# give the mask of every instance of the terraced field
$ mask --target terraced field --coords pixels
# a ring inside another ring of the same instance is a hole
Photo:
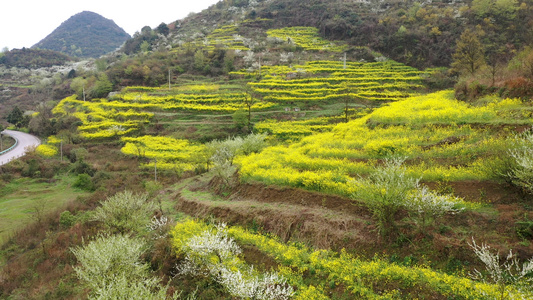
[[[513,285],[501,285],[474,280],[466,273],[484,266],[471,251],[472,231],[478,235],[474,238],[516,249],[524,259],[533,255],[533,245],[516,233],[524,228],[506,223],[522,214],[526,224],[533,218],[528,196],[509,179],[510,164],[521,164],[515,158],[529,146],[532,139],[527,130],[533,124],[531,104],[518,99],[484,98],[474,104],[457,101],[450,90],[424,94],[424,78],[433,71],[420,71],[393,61],[371,62],[347,62],[319,60],[293,66],[279,65],[262,66],[256,71],[242,70],[230,73],[238,82],[198,82],[158,88],[128,87],[113,97],[86,102],[69,97],[61,101],[53,111],[58,115],[71,115],[80,119],[79,133],[86,140],[117,143],[125,156],[138,158],[145,171],[166,170],[176,177],[184,175],[189,178],[160,192],[157,197],[179,211],[195,217],[231,223],[229,227],[187,218],[178,223],[170,235],[174,254],[182,264],[180,273],[202,269],[202,274],[218,282],[231,297],[252,298],[263,292],[281,298],[318,299],[411,299],[416,297],[430,299],[494,299],[500,296],[516,299],[533,297],[530,290]],[[311,51],[342,52],[343,46],[316,38],[316,29],[299,27],[268,31],[266,35]],[[189,140],[173,130],[178,124],[197,130],[192,124],[204,124],[214,131],[220,124],[232,124],[240,115],[251,135],[236,131],[240,135],[214,141]],[[228,25],[212,32],[205,41],[206,48],[218,44],[239,50],[246,50],[236,35],[237,25]],[[232,285],[230,278],[237,278],[240,283],[254,285],[256,289],[246,295],[246,288]],[[376,246],[384,252],[376,253]]]

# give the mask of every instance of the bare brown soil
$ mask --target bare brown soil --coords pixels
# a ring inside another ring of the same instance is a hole
[[[527,202],[528,196],[523,194],[520,189],[508,184],[491,181],[479,181],[472,180],[468,181],[448,182],[431,182],[423,183],[427,186],[442,193],[451,193],[470,202],[479,202],[488,204],[521,203]]]
[[[515,188],[494,182],[469,181],[461,182],[450,182],[445,184],[425,183],[432,188],[444,192],[448,191],[467,200],[487,204],[487,208],[445,216],[436,220],[428,227],[420,228],[402,212],[397,215],[397,228],[392,236],[385,238],[379,237],[371,213],[362,205],[348,198],[286,187],[268,186],[257,183],[241,183],[228,191],[220,180],[198,177],[186,188],[191,191],[212,193],[212,199],[190,196],[190,193],[175,193],[177,209],[191,215],[204,218],[209,217],[235,225],[240,225],[275,234],[285,241],[299,241],[318,248],[339,250],[343,248],[362,257],[372,258],[376,254],[403,259],[407,257],[413,258],[416,262],[428,264],[451,272],[459,268],[483,267],[473,255],[468,244],[474,237],[477,243],[485,242],[504,253],[511,249],[523,259],[527,259],[533,256],[533,244],[522,240],[516,233],[516,222],[523,218],[533,219],[530,197],[522,194]]]

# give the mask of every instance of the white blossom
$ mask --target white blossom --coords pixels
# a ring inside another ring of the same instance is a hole
[[[228,237],[225,224],[221,224],[216,227],[216,232],[209,230],[188,240],[184,247],[186,254],[185,261],[176,268],[179,274],[210,274],[214,279],[225,287],[231,295],[242,298],[249,299],[289,299],[294,293],[293,287],[289,285],[284,278],[275,273],[257,274],[252,267],[243,266],[241,261],[237,257],[242,251],[232,238]],[[214,254],[218,259],[213,259]]]
[[[511,249],[503,261],[500,257],[499,253],[491,253],[491,247],[483,243],[481,245],[477,245],[473,237],[472,239],[472,243],[468,243],[478,258],[484,263],[489,276],[492,282],[500,286],[503,292],[508,285],[513,285],[519,289],[532,290],[533,277],[531,276],[533,272],[533,258],[521,265],[518,259]],[[478,280],[487,281],[485,275],[476,269],[474,273],[470,274],[473,279]]]
[[[421,188],[419,186],[412,196],[407,199],[405,205],[408,209],[422,213],[427,213],[431,215],[438,215],[446,213],[457,213],[465,208],[455,208],[457,204],[462,199],[448,195],[440,195],[435,192],[430,190],[426,185]]]

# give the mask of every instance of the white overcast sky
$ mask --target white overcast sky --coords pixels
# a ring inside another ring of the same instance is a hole
[[[0,50],[7,46],[9,49],[25,47],[29,48],[44,38],[62,23],[72,16],[83,11],[91,11],[99,14],[108,19],[112,19],[116,24],[131,35],[147,25],[153,28],[157,26],[162,22],[169,23],[184,18],[191,12],[199,12],[218,2],[220,0],[145,0],[141,1],[129,0],[86,0],[82,1],[48,0],[17,0],[13,1],[5,1],[0,8]]]

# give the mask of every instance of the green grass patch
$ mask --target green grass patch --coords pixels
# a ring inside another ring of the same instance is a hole
[[[15,180],[0,188],[0,244],[3,244],[15,230],[19,229],[30,223],[38,220],[39,214],[43,215],[63,206],[67,203],[87,193],[70,186],[75,178],[70,176],[57,177],[55,182],[44,182],[38,179],[21,178]]]
[[[2,144],[0,150],[0,152],[9,148],[14,145],[15,141],[14,139],[9,136],[5,135],[2,135],[1,140],[2,138]]]

